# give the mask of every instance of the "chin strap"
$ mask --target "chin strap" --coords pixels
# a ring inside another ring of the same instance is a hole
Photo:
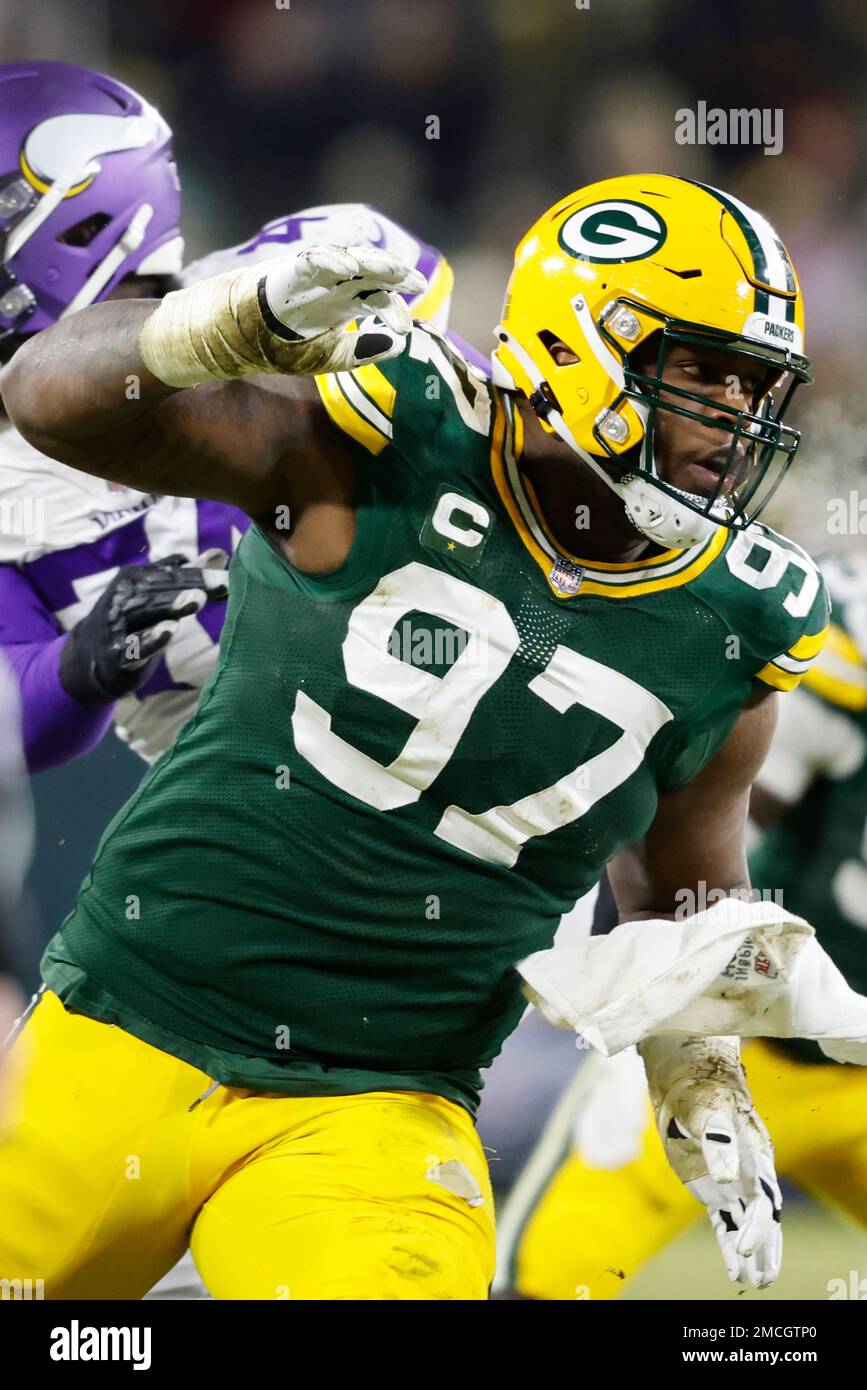
[[[632,474],[614,486],[622,500],[630,520],[637,529],[654,541],[667,547],[685,549],[709,541],[722,523],[709,516],[700,516],[687,505],[670,496],[638,474]]]

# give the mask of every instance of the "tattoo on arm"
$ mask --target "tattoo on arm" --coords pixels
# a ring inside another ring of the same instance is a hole
[[[99,304],[34,336],[16,354],[2,376],[3,401],[14,424],[37,449],[73,467],[141,490],[184,496],[202,496],[232,503],[257,516],[291,494],[293,469],[315,466],[327,422],[313,380],[276,375],[209,383],[180,392],[155,379],[144,366],[137,347],[141,327],[154,308],[153,301],[129,300]]]

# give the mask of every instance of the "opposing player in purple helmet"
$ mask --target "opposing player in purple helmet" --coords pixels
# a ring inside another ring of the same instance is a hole
[[[3,65],[0,70],[0,225],[4,237],[0,280],[0,338],[4,360],[8,360],[23,335],[29,335],[110,294],[128,276],[163,278],[179,274],[184,246],[180,231],[180,186],[172,150],[172,132],[157,110],[131,89],[102,74],[63,63],[35,62]]]
[[[213,667],[225,611],[226,582],[222,567],[249,523],[237,508],[212,501],[157,496],[89,476],[41,455],[4,419],[0,425],[0,640],[21,684],[27,764],[35,772],[85,754],[110,726],[149,763],[166,749],[195,707],[200,688]],[[179,284],[183,250],[180,228],[180,190],[169,128],[153,107],[127,87],[98,73],[53,62],[0,66],[0,225],[3,231],[0,353],[5,361],[27,337],[95,299],[159,296]],[[413,313],[446,331],[454,275],[441,253],[365,204],[340,204],[312,208],[272,220],[245,243],[206,256],[183,271],[182,284],[269,258],[313,241],[380,246],[394,251],[428,278],[428,289],[409,298]]]
[[[43,770],[87,753],[113,724],[118,735],[149,763],[166,750],[195,707],[201,687],[214,665],[225,612],[226,578],[222,568],[250,521],[238,508],[212,501],[160,496],[97,479],[40,454],[2,416],[0,430],[0,643],[20,685],[26,758],[31,771]],[[0,65],[0,361],[7,362],[26,338],[90,303],[113,297],[159,297],[174,287],[277,256],[314,241],[370,245],[394,251],[427,277],[427,290],[407,298],[414,314],[446,332],[453,284],[452,270],[442,254],[371,207],[359,204],[317,206],[271,220],[246,242],[207,255],[182,271],[181,195],[169,128],[156,110],[129,88],[105,75],[59,63]],[[159,1286],[163,1296],[194,1296],[203,1290],[188,1259]],[[488,364],[467,345],[460,346],[485,371]]]

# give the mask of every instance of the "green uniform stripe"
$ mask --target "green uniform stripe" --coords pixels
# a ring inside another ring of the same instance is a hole
[[[753,272],[756,280],[767,283],[769,278],[769,270],[767,260],[759,238],[752,224],[739,207],[718,189],[696,180],[685,179],[690,183],[712,195],[731,215],[741,230],[747,242],[753,261]],[[793,268],[785,247],[774,233],[774,243],[780,254],[784,269],[787,291],[794,294],[796,285]],[[769,310],[769,294],[756,288],[755,297],[755,310],[767,314]],[[786,302],[786,320],[794,323],[795,302],[791,300]]]
[[[389,419],[381,404],[376,401],[365,388],[354,372],[350,374],[357,390],[368,402],[377,415]],[[374,421],[365,416],[370,424],[386,437],[389,437],[383,429]]]
[[[349,407],[357,416],[384,438],[388,438],[387,434],[375,421],[361,411],[356,403],[348,394],[343,384],[340,380],[340,374],[336,373],[333,379]],[[376,411],[379,416],[384,414],[380,406],[375,403],[353,375],[353,382],[360,395],[364,397]]]
[[[767,261],[756,232],[737,206],[718,190],[697,180],[685,179],[696,187],[701,188],[712,196],[726,209],[736,222],[745,237],[753,262],[753,273],[756,280],[765,281],[768,273]],[[769,307],[769,295],[756,287],[754,298],[754,310],[768,315]]]

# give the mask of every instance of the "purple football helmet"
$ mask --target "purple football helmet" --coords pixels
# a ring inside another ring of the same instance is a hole
[[[172,132],[157,111],[130,88],[97,72],[58,62],[0,64],[0,339],[37,332],[66,315],[107,296],[128,274],[174,276],[182,267],[183,243],[180,233],[180,187],[172,150]]]

